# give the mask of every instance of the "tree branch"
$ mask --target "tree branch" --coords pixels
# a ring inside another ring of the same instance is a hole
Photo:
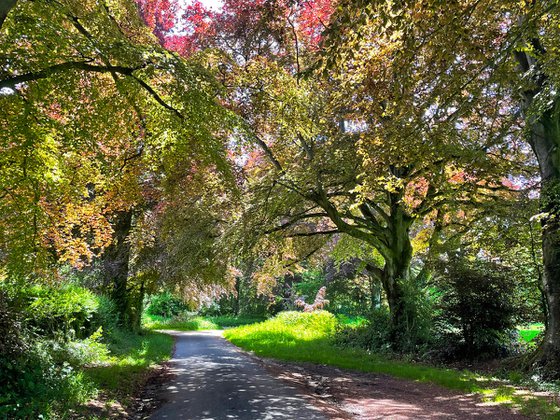
[[[0,1],[0,29],[1,29],[4,22],[7,17],[8,14],[11,10],[16,4],[18,0],[4,0]]]
[[[106,65],[93,65],[86,61],[77,61],[75,62],[67,62],[53,65],[44,69],[34,72],[30,72],[0,80],[0,88],[14,88],[17,84],[44,79],[69,70],[80,70],[89,72],[106,73],[115,73],[132,76],[134,71],[144,68],[145,64],[137,67],[133,67]]]

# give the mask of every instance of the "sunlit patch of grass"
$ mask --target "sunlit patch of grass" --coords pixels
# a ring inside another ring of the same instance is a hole
[[[386,374],[415,381],[432,383],[448,388],[468,393],[476,393],[482,396],[485,401],[515,406],[531,417],[538,414],[543,418],[558,418],[558,407],[554,402],[541,398],[518,395],[517,389],[494,378],[481,375],[465,370],[446,369],[394,360],[359,349],[335,347],[332,340],[337,320],[330,314],[323,312],[310,314],[287,312],[261,323],[240,327],[225,331],[224,336],[232,343],[257,355],[291,361],[324,364],[348,369]]]
[[[126,395],[133,391],[151,366],[162,362],[170,358],[173,347],[173,338],[166,334],[149,331],[140,335],[126,332],[117,331],[112,334],[111,341],[108,346],[111,354],[103,364],[89,368],[85,371],[86,375],[95,383],[98,388],[113,394]]]
[[[172,318],[165,318],[153,315],[145,314],[143,318],[143,323],[144,327],[153,330],[166,330],[187,331],[212,330],[221,329],[256,323],[264,320],[264,318],[254,317],[217,316],[213,317],[194,316],[187,314],[182,315]]]
[[[517,327],[520,339],[525,342],[528,343],[534,340],[544,329],[544,324],[540,323],[534,323],[529,325],[521,326]]]

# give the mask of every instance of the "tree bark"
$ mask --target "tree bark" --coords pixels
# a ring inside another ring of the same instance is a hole
[[[128,291],[129,263],[131,246],[128,240],[128,237],[132,227],[132,210],[117,213],[114,218],[113,227],[114,231],[113,242],[105,251],[103,255],[103,275],[105,284],[110,286],[112,291],[111,295],[117,307],[119,314],[119,321],[120,325],[126,328],[133,328],[133,321],[129,315],[128,310],[129,306]]]
[[[530,133],[528,141],[538,160],[541,180],[541,195],[540,200],[541,212],[543,263],[542,288],[548,309],[547,314],[545,339],[541,350],[539,364],[544,368],[543,372],[547,377],[556,379],[560,377],[560,99],[556,98],[553,104],[545,111],[533,116],[535,98],[544,91],[547,81],[547,76],[540,71],[540,64],[536,58],[525,52],[520,52],[515,54],[521,71],[526,74],[533,74],[534,89],[524,92],[522,107]],[[532,39],[531,43],[536,51],[542,54],[546,54],[538,39]]]
[[[16,5],[17,1],[18,0],[3,0],[1,1],[0,2],[0,29],[1,29],[6,18],[11,9]]]
[[[537,155],[542,179],[541,194],[542,232],[543,265],[542,286],[547,305],[547,327],[541,357],[541,364],[546,367],[546,373],[555,378],[560,377],[560,219],[560,162],[559,158],[560,138],[560,101],[556,102],[554,109],[547,111],[534,126],[532,135],[531,144]]]
[[[383,288],[386,294],[391,316],[391,339],[393,343],[397,348],[403,343],[403,339],[411,332],[411,328],[415,323],[415,311],[411,308],[407,307],[406,290],[406,286],[411,277],[411,273],[410,269],[413,251],[410,239],[410,229],[413,219],[405,214],[405,212],[399,206],[395,206],[391,214],[391,222],[388,227],[391,232],[390,242],[391,258],[385,258],[385,264],[382,275],[382,282]]]

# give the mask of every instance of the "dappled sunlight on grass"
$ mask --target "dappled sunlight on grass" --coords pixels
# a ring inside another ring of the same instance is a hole
[[[100,365],[88,368],[85,373],[97,386],[112,391],[125,393],[135,388],[136,384],[142,379],[141,375],[151,366],[166,360],[171,356],[173,345],[173,338],[169,335],[150,331],[140,335],[129,333],[119,332],[115,333],[109,346],[112,355]]]
[[[196,316],[185,314],[172,318],[166,318],[148,314],[143,314],[143,326],[148,329],[153,330],[197,331],[202,330],[214,330],[250,324],[263,321],[265,318],[254,317],[232,316],[222,316],[210,317]]]

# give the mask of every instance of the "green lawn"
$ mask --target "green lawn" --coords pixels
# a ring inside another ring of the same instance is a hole
[[[528,343],[534,340],[544,329],[544,324],[540,323],[534,323],[529,325],[521,326],[517,327],[519,334],[520,339],[525,342]]]
[[[464,392],[473,392],[481,394],[487,399],[506,404],[517,404],[526,412],[532,416],[550,417],[559,415],[558,406],[532,396],[521,396],[514,387],[506,383],[468,371],[438,368],[420,364],[392,360],[357,349],[335,347],[331,340],[337,321],[334,316],[326,312],[310,314],[285,312],[272,319],[256,324],[240,327],[225,331],[224,336],[234,344],[257,355],[290,361],[318,363],[367,372],[381,373],[421,382],[429,382]]]
[[[165,330],[188,331],[222,329],[255,323],[263,321],[266,318],[260,317],[230,316],[221,316],[209,317],[186,315],[173,318],[166,318],[148,314],[144,314],[143,319],[143,326],[151,330]]]

